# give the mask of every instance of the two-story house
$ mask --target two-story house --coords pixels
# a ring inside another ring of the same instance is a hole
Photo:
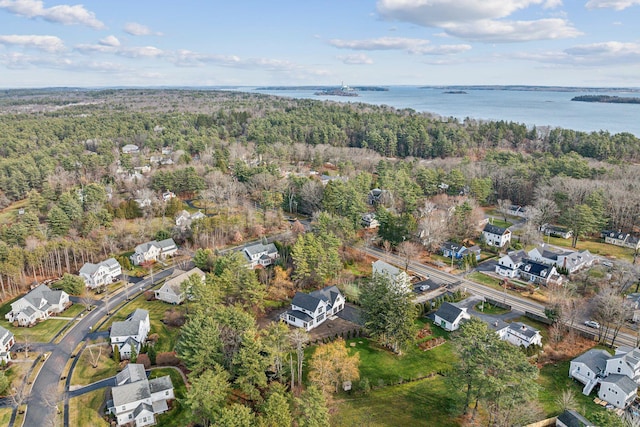
[[[330,286],[307,294],[299,292],[297,292],[294,297],[291,304],[291,309],[287,311],[280,316],[281,320],[293,326],[303,328],[308,331],[318,326],[326,321],[328,317],[335,315],[344,308],[345,300],[339,289],[335,286]]]
[[[279,256],[276,246],[272,243],[265,244],[261,243],[256,243],[243,248],[243,253],[247,260],[247,265],[249,268],[266,267],[274,263]]]
[[[68,294],[62,290],[52,291],[48,286],[41,284],[32,290],[24,296],[11,304],[11,311],[4,316],[10,322],[15,322],[20,326],[31,326],[40,321],[48,319],[51,315],[60,313],[71,305]]]
[[[601,380],[598,395],[599,398],[611,404],[617,408],[624,409],[632,403],[637,396],[638,385],[632,380],[625,375],[615,374],[611,374]]]
[[[411,281],[410,277],[406,272],[401,270],[396,267],[381,260],[378,260],[372,263],[372,277],[378,275],[386,278],[397,291],[407,293],[411,292]]]
[[[361,225],[365,228],[371,229],[376,228],[380,226],[380,224],[376,217],[375,213],[366,213],[368,214],[364,214],[361,218]]]
[[[139,265],[146,262],[163,260],[174,255],[177,251],[177,246],[173,239],[169,238],[161,241],[152,241],[136,246],[134,253],[129,257],[134,265]]]
[[[533,345],[542,346],[542,336],[539,330],[520,322],[514,322],[509,324],[505,334],[504,339],[514,345],[519,346],[529,347]]]
[[[575,358],[570,363],[569,376],[584,384],[583,394],[589,395],[593,389],[598,383],[600,378],[605,375],[607,361],[611,356],[607,351],[600,349],[592,349]]]
[[[524,280],[537,284],[545,286],[554,285],[560,285],[562,282],[562,276],[558,274],[555,267],[544,264],[527,259],[523,259],[522,265],[519,266],[519,277]]]
[[[527,254],[522,250],[517,251],[512,251],[505,255],[500,258],[495,268],[495,272],[501,276],[513,278],[519,277],[519,269],[522,264]]]
[[[11,355],[10,350],[15,343],[15,338],[13,333],[9,331],[4,327],[0,326],[0,362],[8,363],[11,359]]]
[[[97,264],[89,263],[85,263],[79,271],[79,276],[84,279],[85,284],[88,288],[93,289],[112,283],[120,278],[123,269],[115,258],[110,258]]]
[[[118,346],[121,359],[130,359],[133,349],[138,355],[142,344],[145,341],[150,330],[150,321],[148,311],[143,309],[136,309],[123,321],[119,321],[113,322],[110,331],[110,341],[113,349]]]
[[[148,380],[142,364],[128,364],[116,377],[116,385],[112,389],[112,399],[107,404],[107,410],[116,417],[118,426],[129,426],[140,427],[156,424],[155,416],[168,411],[168,401],[175,398],[173,386],[169,375]]]
[[[173,304],[179,304],[183,302],[185,298],[185,291],[182,287],[182,284],[193,275],[197,275],[203,284],[205,280],[205,274],[197,267],[186,272],[181,270],[174,270],[172,275],[162,286],[162,287],[155,291],[155,298],[162,301]]]
[[[459,259],[458,260],[470,255],[477,260],[480,260],[481,256],[481,251],[480,247],[476,245],[469,247],[459,244],[452,242],[444,242],[441,246],[441,250],[444,257],[450,258]]]
[[[587,268],[593,265],[595,259],[591,253],[587,250],[579,251],[581,252],[573,251],[551,250],[544,245],[534,248],[528,252],[528,258],[529,258],[535,261],[559,268],[565,268],[570,275],[582,269]]]
[[[511,231],[507,228],[499,227],[495,225],[491,224],[486,224],[482,232],[482,236],[487,245],[501,248],[506,246],[510,243],[511,237]]]
[[[207,217],[200,211],[196,212],[192,214],[185,210],[183,210],[176,216],[175,221],[176,227],[182,230],[190,229],[192,223],[197,220]]]

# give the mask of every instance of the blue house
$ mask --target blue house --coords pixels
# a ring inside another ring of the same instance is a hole
[[[468,248],[463,245],[451,242],[446,242],[441,245],[442,255],[448,258],[460,259],[472,253],[476,260],[480,260],[481,256],[481,250],[479,246],[475,245]]]

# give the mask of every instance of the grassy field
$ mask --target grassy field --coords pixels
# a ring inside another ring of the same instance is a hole
[[[497,226],[497,227],[506,228],[510,227],[513,223],[508,221],[504,221],[503,217],[497,218],[499,217],[493,217],[490,221],[491,224]]]
[[[128,315],[138,308],[147,310],[149,313],[151,328],[149,335],[157,333],[159,335],[159,339],[156,345],[156,350],[159,352],[173,351],[178,336],[179,328],[168,326],[162,323],[165,311],[173,309],[184,310],[183,306],[174,306],[158,300],[150,301],[146,301],[144,295],[140,295],[127,304],[122,308],[108,321],[99,329],[104,331],[108,329],[114,321],[120,321],[125,320]]]
[[[571,250],[588,250],[593,254],[624,260],[631,262],[633,261],[633,250],[630,248],[626,248],[609,244],[604,242],[600,239],[582,239],[578,240],[576,249],[571,248],[571,239],[565,239],[545,236],[544,241],[554,245],[561,246]]]
[[[546,415],[549,417],[557,415],[562,411],[557,402],[557,398],[562,395],[563,390],[568,389],[572,390],[575,396],[578,410],[589,419],[594,413],[606,411],[606,409],[592,402],[597,393],[592,392],[591,396],[583,396],[582,391],[583,385],[568,377],[570,362],[569,360],[543,366],[541,370],[538,382],[541,386],[538,400]]]
[[[13,203],[4,209],[0,210],[0,224],[6,224],[13,223],[17,219],[18,213],[19,208],[26,208],[28,203],[28,199],[22,199],[24,200],[17,201]]]
[[[428,351],[422,351],[416,346],[401,356],[397,356],[390,352],[379,347],[373,342],[365,338],[346,340],[350,354],[360,353],[360,378],[368,378],[372,387],[393,384],[424,377],[434,373],[448,370],[455,359],[451,346],[448,342]],[[437,336],[444,336],[445,332],[433,326],[433,333]],[[356,343],[355,347],[351,347],[349,343]]]
[[[172,402],[170,410],[166,413],[157,416],[156,420],[158,425],[166,427],[180,427],[186,425],[186,420],[187,415],[185,410],[181,405],[180,400],[186,398],[186,386],[180,374],[175,369],[169,368],[153,369],[149,375],[149,379],[170,375],[174,390],[174,394],[176,398]]]
[[[99,411],[105,401],[106,397],[105,395],[106,391],[105,389],[99,389],[71,399],[69,401],[69,425],[74,426],[91,426],[96,427],[105,426],[105,427],[110,425],[101,415]]]
[[[116,375],[117,371],[117,365],[113,359],[109,356],[111,352],[109,345],[105,343],[97,367],[93,368],[90,361],[90,353],[88,349],[83,350],[73,372],[71,383],[73,385],[87,385],[100,380]],[[97,355],[97,348],[93,348],[94,354]]]
[[[341,399],[344,394],[338,397],[336,404],[337,411],[333,416],[331,425],[338,427],[366,426],[370,427],[383,426],[427,426],[452,427],[461,425],[456,421],[455,400],[455,392],[449,389],[441,376],[431,378],[373,390],[368,395],[356,394],[347,396]]]
[[[23,342],[26,336],[30,342],[49,342],[61,330],[66,326],[69,321],[62,319],[57,319],[53,317],[45,321],[39,323],[32,327],[15,327],[3,318],[11,309],[11,304],[23,296],[21,295],[7,302],[0,307],[0,319],[1,317],[0,325],[4,327],[13,333],[17,342]],[[79,304],[74,304],[59,315],[63,317],[73,317],[82,311],[85,308]]]
[[[485,314],[494,315],[501,315],[509,312],[511,311],[500,307],[499,307],[487,302],[488,303],[479,303],[475,305],[474,309]]]
[[[9,423],[11,416],[12,412],[12,408],[0,408],[0,425],[6,426],[10,424]]]

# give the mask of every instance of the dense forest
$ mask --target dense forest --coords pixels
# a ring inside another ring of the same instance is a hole
[[[382,215],[388,225],[395,221],[411,225],[401,232],[431,248],[435,242],[423,237],[434,233],[432,214],[447,205],[456,207],[457,217],[442,237],[468,239],[468,211],[503,200],[537,208],[540,222],[571,223],[579,212],[589,224],[581,233],[595,233],[599,226],[631,231],[638,222],[640,183],[640,139],[628,133],[580,132],[565,129],[533,128],[510,122],[461,121],[382,106],[300,100],[222,91],[164,90],[8,90],[0,94],[0,209],[18,203],[26,209],[19,216],[13,211],[0,217],[0,285],[18,286],[41,276],[59,276],[66,271],[76,271],[82,263],[126,250],[161,231],[194,246],[218,246],[280,226],[283,210],[310,214],[324,213],[348,220],[348,226],[330,226],[339,235],[360,228],[360,216],[369,209],[366,195],[373,187],[385,190]],[[172,229],[173,216],[184,207],[182,200],[198,199],[204,210],[215,212],[187,234]],[[322,185],[312,170],[343,178]],[[158,198],[167,189],[180,197],[163,204]],[[138,153],[122,153],[126,144],[137,145]],[[127,227],[127,221],[136,223],[135,234]],[[161,218],[160,226],[143,219]],[[143,207],[137,200],[154,201]],[[401,237],[397,234],[384,239],[394,241]]]

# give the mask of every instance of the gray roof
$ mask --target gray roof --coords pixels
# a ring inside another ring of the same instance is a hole
[[[14,336],[13,333],[12,333],[6,329],[4,327],[0,326],[0,336],[4,338],[2,342],[2,344],[3,346],[7,344],[11,339]]]
[[[142,364],[129,363],[123,370],[116,375],[116,384],[121,385],[127,383],[132,383],[140,381],[146,379],[146,372]]]
[[[156,378],[148,381],[149,386],[151,394],[166,390],[169,390],[173,388],[173,384],[169,375],[164,376]]]
[[[606,367],[606,362],[611,356],[607,351],[600,349],[591,349],[571,361],[585,364],[591,370],[596,373],[604,371]]]
[[[272,254],[277,253],[277,249],[273,243],[268,243],[270,244],[265,245],[261,243],[257,243],[246,247],[244,249],[249,256],[251,256],[265,252],[268,254]]]
[[[139,331],[140,326],[140,322],[148,317],[148,311],[141,309],[137,309],[129,315],[125,321],[117,321],[112,324],[110,333],[110,337],[119,336],[127,336],[136,335]]]
[[[463,310],[456,306],[448,302],[444,302],[435,314],[437,316],[445,320],[450,323],[453,323],[458,318],[460,314]]]
[[[445,242],[441,245],[441,249],[450,251],[457,252],[462,248],[465,247],[462,245],[457,243],[451,242]]]
[[[176,245],[175,241],[171,238],[168,239],[166,239],[155,243],[163,250],[168,249],[172,247],[176,247]]]
[[[518,268],[523,272],[547,279],[550,274],[553,267],[528,259],[523,259],[523,264]]]
[[[333,306],[338,296],[341,295],[340,290],[335,286],[329,286],[315,291],[310,293],[311,296],[321,299],[327,303],[331,306]]]
[[[512,251],[507,254],[514,263],[518,263],[522,261],[527,255],[527,253],[523,250],[519,250],[517,251]]]
[[[400,270],[396,267],[385,262],[381,260],[377,260],[372,264],[373,270],[378,272],[382,274],[386,274],[390,277],[393,278],[399,274]]]
[[[136,418],[144,411],[149,411],[147,412],[153,413],[153,406],[145,403],[141,403],[141,404],[137,406],[135,410],[133,412],[133,417]]]
[[[286,314],[294,317],[300,320],[307,322],[314,320],[311,316],[301,311],[295,310],[287,310]]]
[[[497,320],[488,321],[487,323],[489,328],[495,331],[499,331],[504,329],[510,326],[510,324],[509,324],[504,321],[500,319],[495,319]]]
[[[558,416],[557,419],[561,422],[568,427],[589,427],[594,426],[594,424],[576,411],[568,409]]]
[[[315,311],[320,303],[320,299],[309,294],[298,292],[297,291],[292,301],[292,305],[294,305],[303,308],[312,312],[316,312]]]
[[[638,386],[634,381],[625,375],[615,374],[611,374],[601,380],[601,388],[604,383],[608,383],[617,385],[626,395],[630,394],[636,391]]]
[[[120,267],[120,265],[116,259],[114,258],[109,258],[105,260],[101,263],[101,264],[105,265],[107,268],[112,269]]]
[[[508,230],[507,228],[499,227],[495,225],[491,224],[487,223],[489,224],[486,224],[483,230],[485,232],[498,235],[504,235]]]
[[[112,388],[113,403],[115,408],[141,400],[150,398],[150,390],[148,380],[144,379],[137,382],[126,384]]]
[[[187,272],[180,270],[174,270],[174,272],[169,280],[167,280],[159,290],[161,292],[168,292],[172,293],[177,296],[182,294],[181,284],[189,278],[192,274],[197,274],[201,277],[205,275],[199,268],[195,267]]]
[[[96,264],[90,263],[85,263],[81,268],[78,273],[81,274],[91,275],[97,271],[100,265]]]
[[[531,338],[535,336],[539,331],[531,327],[530,326],[520,322],[514,322],[510,324],[509,325],[509,329],[510,329],[519,333],[527,337],[527,338]]]

